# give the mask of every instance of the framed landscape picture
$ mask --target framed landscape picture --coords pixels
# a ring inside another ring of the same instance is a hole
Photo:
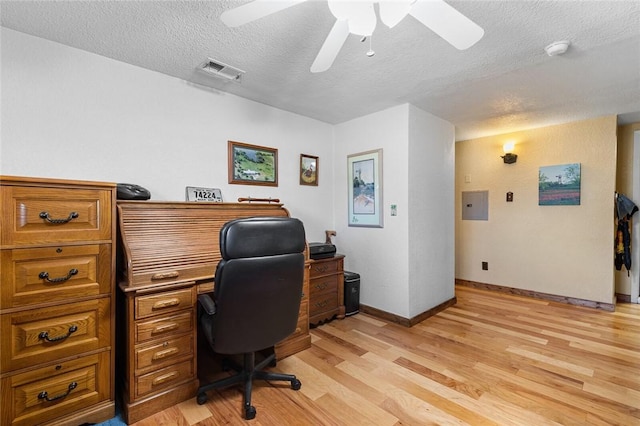
[[[581,187],[581,167],[580,163],[569,164],[539,167],[539,205],[580,205]]]
[[[353,154],[348,156],[348,226],[361,227],[383,227],[382,200],[382,149]]]
[[[277,149],[264,147],[233,141],[228,141],[228,176],[230,184],[260,185],[267,186],[278,186],[278,166]]]
[[[318,157],[304,154],[300,154],[300,185],[318,186]]]

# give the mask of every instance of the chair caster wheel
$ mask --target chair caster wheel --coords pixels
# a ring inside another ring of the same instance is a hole
[[[206,393],[202,392],[197,395],[197,404],[199,405],[203,405],[207,400],[208,399]]]
[[[291,388],[296,391],[300,389],[302,384],[300,380],[296,379],[295,380],[291,382]]]
[[[248,420],[254,419],[256,416],[256,410],[254,406],[249,406],[249,407],[245,409],[245,419]]]

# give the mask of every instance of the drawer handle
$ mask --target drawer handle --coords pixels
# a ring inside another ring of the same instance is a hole
[[[162,384],[168,381],[172,380],[178,376],[180,375],[177,371],[173,371],[173,372],[160,376],[156,378],[151,382],[154,386]]]
[[[328,303],[326,300],[321,302],[316,302],[314,305],[319,308],[325,307]]]
[[[69,273],[64,277],[53,278],[49,278],[49,273],[45,271],[39,273],[39,278],[47,281],[51,283],[60,283],[64,282],[68,280],[73,276],[77,274],[78,274],[78,269],[72,268],[74,269],[69,270]]]
[[[175,278],[179,277],[179,272],[177,271],[170,271],[172,272],[157,273],[151,276],[151,280],[159,280],[169,278]]]
[[[38,399],[45,399],[46,401],[51,402],[59,399],[64,398],[69,395],[71,391],[77,387],[77,382],[73,382],[68,385],[68,389],[65,393],[49,398],[48,393],[47,391],[43,391],[38,394]]]
[[[72,325],[69,329],[67,334],[52,338],[50,338],[47,331],[44,331],[39,334],[39,339],[42,339],[48,342],[56,342],[61,341],[69,337],[72,333],[76,332],[78,328],[76,325]]]
[[[168,356],[169,356],[173,355],[178,352],[178,348],[169,348],[171,349],[162,350],[155,353],[154,354],[152,358],[154,360],[162,359]]]
[[[316,271],[321,273],[327,271],[329,267],[325,265],[321,266],[315,266],[314,268]]]
[[[70,221],[79,217],[79,214],[76,212],[71,212],[67,218],[65,219],[53,219],[50,217],[48,212],[44,211],[39,214],[40,218],[45,220],[50,223],[55,224],[64,224],[70,222]]]
[[[153,329],[152,333],[161,333],[169,331],[178,328],[178,324],[176,323],[168,323],[170,324],[160,325],[158,326]]]
[[[162,309],[179,305],[181,301],[177,298],[173,298],[171,299],[167,299],[156,302],[153,306],[152,309]]]
[[[325,282],[326,283],[317,284],[316,283],[315,288],[319,290],[323,290],[323,289],[327,288],[327,283]]]

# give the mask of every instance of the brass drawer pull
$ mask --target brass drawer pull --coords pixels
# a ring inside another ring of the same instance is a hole
[[[45,271],[39,273],[39,278],[51,283],[60,283],[64,282],[68,280],[73,276],[77,274],[78,274],[78,269],[72,268],[74,269],[69,270],[68,274],[64,277],[54,278],[49,278],[49,273]]]
[[[50,338],[47,331],[44,331],[39,334],[39,339],[42,339],[48,342],[56,342],[64,340],[69,337],[72,333],[76,332],[78,328],[76,325],[72,325],[69,329],[67,334],[52,338]]]
[[[167,299],[156,302],[153,306],[152,309],[162,309],[179,305],[181,301],[177,298],[173,298],[171,299]]]
[[[45,220],[50,223],[55,224],[64,224],[69,222],[74,219],[79,217],[79,214],[76,212],[71,212],[67,218],[65,219],[53,219],[50,217],[48,212],[44,211],[39,214],[39,217]]]
[[[327,306],[328,302],[326,300],[321,302],[316,302],[314,305],[319,308],[323,308],[323,307]]]
[[[152,358],[154,360],[162,359],[169,356],[173,355],[179,351],[178,348],[169,348],[171,349],[162,350],[155,353],[154,354]]]
[[[151,382],[154,386],[162,384],[166,382],[174,379],[180,375],[177,371],[173,371],[173,372],[160,376],[156,378]]]
[[[325,281],[324,283],[317,284],[316,283],[315,288],[319,290],[325,290],[323,289],[327,288],[327,284]]]
[[[315,271],[316,271],[321,273],[327,271],[329,267],[326,265],[317,265],[319,266],[314,266]]]
[[[64,398],[69,395],[71,391],[77,387],[77,382],[73,382],[68,385],[68,391],[63,394],[58,395],[50,398],[48,397],[48,393],[47,391],[43,391],[38,394],[38,399],[44,399],[49,402],[51,402],[59,399]]]
[[[154,328],[152,332],[153,333],[162,333],[173,330],[179,327],[177,323],[170,323],[168,324],[160,325]]]

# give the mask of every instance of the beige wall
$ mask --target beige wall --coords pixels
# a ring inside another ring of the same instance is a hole
[[[617,162],[616,189],[619,192],[633,199],[634,188],[633,175],[634,143],[634,132],[640,131],[640,123],[636,123],[618,127],[618,134],[617,139],[618,143]],[[631,295],[631,278],[624,267],[621,271],[615,271],[615,285],[616,293],[624,295]],[[638,214],[633,217],[633,221],[639,221]],[[638,250],[640,249],[632,245],[632,250]],[[632,268],[637,267],[632,262]]]
[[[614,293],[613,240],[614,221],[613,208],[616,173],[616,116],[600,118],[460,142],[456,144],[456,278],[461,279],[612,304]],[[538,174],[540,166],[559,165],[570,163],[581,163],[581,204],[577,206],[538,206]],[[461,221],[461,192],[476,190],[489,190],[489,221]],[[516,164],[504,164],[501,159],[503,142],[513,139],[518,160]],[[514,192],[514,202],[506,202],[505,198],[507,191]],[[489,271],[483,271],[480,264],[484,261],[489,262]]]

